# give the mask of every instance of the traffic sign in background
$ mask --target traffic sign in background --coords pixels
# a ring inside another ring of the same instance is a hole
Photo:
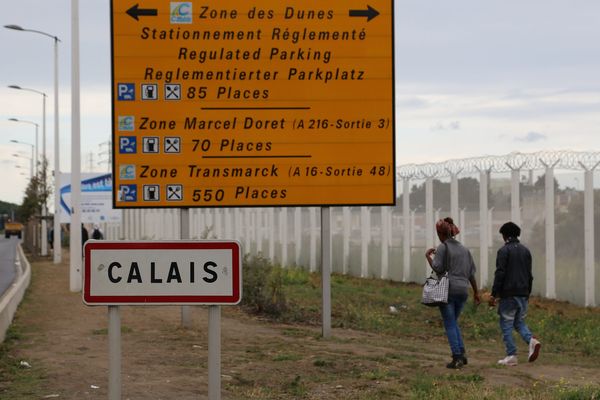
[[[174,2],[154,0],[134,2],[112,0],[111,5],[112,37],[114,207],[119,208],[162,207],[329,205],[392,205],[395,199],[393,20],[393,0],[308,2],[295,0]]]

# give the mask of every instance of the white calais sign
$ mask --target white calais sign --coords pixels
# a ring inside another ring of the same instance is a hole
[[[230,305],[237,304],[241,299],[241,251],[239,241],[137,241],[133,242],[115,241],[97,241],[91,240],[86,243],[84,250],[85,260],[83,298],[84,303],[90,305],[181,305],[185,304]]]

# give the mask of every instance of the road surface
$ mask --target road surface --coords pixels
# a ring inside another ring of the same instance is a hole
[[[8,239],[0,238],[0,298],[4,293],[12,284],[16,277],[15,263],[16,257],[16,246],[19,241],[16,237],[12,236]]]

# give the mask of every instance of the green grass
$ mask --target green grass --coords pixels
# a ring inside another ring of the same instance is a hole
[[[272,360],[275,361],[298,361],[298,360],[302,359],[302,356],[298,354],[291,354],[287,353],[285,354],[279,354],[273,357]]]
[[[92,334],[95,335],[108,335],[108,328],[99,328],[101,329],[96,329],[92,330]],[[121,333],[124,334],[125,334],[133,332],[133,330],[131,328],[124,325],[121,325]]]
[[[376,279],[363,279],[333,274],[331,278],[332,308],[332,326],[383,335],[398,344],[398,353],[388,353],[383,357],[354,358],[350,355],[344,355],[344,373],[361,383],[360,395],[351,398],[363,399],[407,398],[416,399],[501,399],[508,398],[531,399],[600,399],[600,386],[575,386],[565,383],[532,380],[531,387],[514,387],[488,383],[478,370],[431,374],[422,368],[424,363],[440,364],[439,358],[419,355],[420,363],[411,355],[422,350],[413,344],[434,341],[442,344],[446,341],[438,309],[420,305],[421,286]],[[600,309],[581,308],[565,302],[531,298],[527,322],[534,334],[543,340],[545,360],[563,360],[565,356],[574,365],[596,368],[600,360]],[[321,274],[308,272],[299,268],[289,268],[278,273],[286,303],[285,311],[273,318],[279,322],[317,326],[321,325]],[[470,297],[462,315],[460,322],[465,341],[474,348],[493,347],[500,356],[503,350],[496,309],[483,304],[474,306]],[[334,378],[335,370],[341,365],[327,359],[317,357],[311,362],[323,374],[333,374],[319,377],[302,376],[286,383],[284,391],[292,398],[305,398],[310,383]],[[296,327],[283,330],[285,336],[310,337],[310,333]],[[293,360],[293,354],[277,355],[278,360]],[[485,369],[496,370],[496,364],[491,362]],[[389,312],[389,305],[395,305],[398,313]],[[379,382],[387,383],[380,387]]]
[[[11,354],[11,350],[18,346],[22,335],[17,324],[13,324],[7,331],[4,342],[0,344],[0,399],[5,398],[6,393],[10,393],[10,399],[20,399],[39,398],[41,395],[40,383],[45,379],[45,373],[43,369],[30,360],[23,360],[18,358]]]
[[[331,280],[332,304],[332,325],[336,327],[349,328],[398,337],[416,337],[445,338],[440,323],[439,311],[435,308],[426,307],[420,304],[421,285],[399,283],[374,279],[363,279],[333,274]],[[578,307],[568,303],[531,298],[527,323],[536,336],[543,338],[545,348],[551,352],[570,353],[575,356],[593,359],[600,359],[600,310]],[[283,270],[284,293],[289,305],[288,309],[277,319],[284,322],[298,322],[317,325],[321,323],[321,291],[319,274],[313,274],[297,268]],[[495,308],[490,308],[485,304],[474,306],[470,297],[461,317],[461,327],[467,341],[487,342],[491,340],[497,341],[501,340],[498,325],[498,317]],[[389,312],[389,305],[396,305],[399,313],[393,314]]]

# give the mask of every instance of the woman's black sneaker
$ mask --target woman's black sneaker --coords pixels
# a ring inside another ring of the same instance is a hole
[[[455,357],[451,362],[446,365],[447,368],[452,369],[459,369],[463,367],[464,365],[462,358],[463,357]]]

